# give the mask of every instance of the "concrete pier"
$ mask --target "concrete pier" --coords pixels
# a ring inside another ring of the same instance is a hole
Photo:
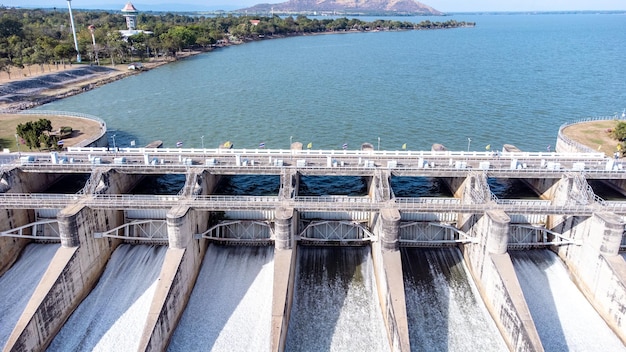
[[[294,235],[296,215],[292,209],[278,209],[276,216],[276,234],[274,258],[274,274],[272,304],[271,329],[271,342],[270,351],[275,352],[283,352],[285,347],[293,299],[295,280],[295,267],[297,250],[297,246],[295,246]]]
[[[381,307],[390,345],[392,351],[410,351],[410,343],[404,284],[401,258],[399,248],[399,235],[400,213],[394,209],[382,209],[379,219],[381,224],[379,229],[381,240],[372,244],[372,256],[378,292],[378,296]]]
[[[201,213],[191,210],[184,205],[170,210],[167,220],[170,247],[166,254],[146,323],[140,342],[139,351],[164,351],[183,313],[196,281],[206,249],[206,241],[193,239],[193,235],[198,229],[196,224],[208,224],[208,213]],[[207,229],[201,228],[200,233]]]
[[[463,245],[463,254],[472,276],[486,305],[510,350],[515,351],[544,351],[540,339],[524,297],[510,258],[507,251],[509,217],[504,213],[490,211],[483,215],[470,229],[470,235],[478,239],[477,243]]]

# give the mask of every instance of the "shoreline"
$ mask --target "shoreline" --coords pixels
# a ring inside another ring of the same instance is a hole
[[[205,48],[179,52],[174,59],[162,58],[151,58],[147,62],[135,61],[141,63],[145,69],[139,70],[129,70],[125,68],[132,63],[119,64],[115,66],[97,66],[99,67],[108,68],[110,72],[62,83],[52,88],[39,87],[34,95],[26,94],[19,99],[8,102],[0,100],[0,112],[5,113],[26,110],[58,100],[80,94],[127,77],[138,74],[171,63],[201,54],[228,47],[257,41],[290,38],[291,37],[359,33],[375,33],[387,31],[432,30],[449,28],[436,28],[430,29],[416,28],[414,29],[395,29],[387,30],[383,29],[361,30],[342,30],[319,32],[300,32],[285,34],[270,35],[262,37],[249,37],[236,41],[219,44]],[[13,83],[39,79],[45,80],[45,76],[61,73],[92,66],[92,64],[65,64],[63,69],[59,70],[56,64],[57,68],[53,73],[50,68],[51,64],[47,64],[49,72],[40,72],[27,76],[23,73],[26,68],[21,69],[22,77],[15,79],[0,79],[0,88]],[[35,67],[35,70],[46,71],[43,67]],[[453,28],[470,28],[474,26],[459,26]],[[29,73],[33,67],[28,68]]]
[[[55,86],[51,88],[46,88],[42,87],[34,89],[34,94],[25,94],[11,102],[0,101],[0,112],[7,113],[26,110],[58,100],[80,94],[127,77],[145,72],[155,68],[200,54],[214,50],[216,48],[212,48],[202,51],[198,50],[183,52],[177,55],[176,59],[151,59],[146,62],[142,62],[144,70],[131,70],[127,69],[128,64],[118,64],[115,66],[100,66],[108,71],[80,79],[72,80]],[[40,80],[45,81],[47,76],[59,74],[70,73],[74,70],[79,70],[82,68],[95,67],[89,64],[74,64],[59,70],[37,74],[22,78],[7,80],[0,85],[1,86],[32,80]]]

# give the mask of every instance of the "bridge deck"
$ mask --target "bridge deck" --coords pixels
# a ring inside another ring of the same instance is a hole
[[[250,210],[274,210],[279,207],[292,208],[302,211],[370,211],[378,211],[384,208],[394,208],[404,212],[439,213],[483,213],[490,210],[500,210],[512,214],[552,214],[589,216],[598,211],[612,212],[626,216],[626,202],[614,202],[583,204],[552,205],[548,202],[533,200],[499,200],[481,204],[462,204],[455,198],[396,198],[390,201],[378,202],[366,197],[333,196],[315,197],[298,197],[291,199],[267,196],[198,196],[191,198],[169,195],[90,195],[36,194],[5,193],[0,195],[0,200],[6,208],[17,209],[60,209],[72,204],[79,202],[93,209],[167,209],[182,204],[201,211]]]
[[[194,170],[205,169],[214,174],[260,174],[279,175],[284,168],[294,169],[304,175],[336,175],[365,176],[372,175],[377,168],[389,169],[395,176],[464,177],[471,169],[486,172],[489,177],[508,178],[560,178],[564,172],[583,172],[588,179],[620,179],[626,176],[621,164],[607,158],[601,153],[522,153],[470,152],[384,151],[289,150],[199,149],[126,148],[113,152],[103,148],[70,148],[67,152],[53,154],[49,153],[22,153],[20,158],[4,159],[3,168],[18,168],[24,172],[47,173],[91,173],[95,168],[102,167],[114,168],[119,172],[139,174],[180,174]]]

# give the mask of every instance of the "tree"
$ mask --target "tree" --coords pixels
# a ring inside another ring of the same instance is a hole
[[[106,40],[106,44],[111,60],[112,66],[115,66],[115,57],[121,56],[125,42],[124,42],[121,34],[117,31],[111,31],[107,33]]]
[[[619,121],[616,126],[612,133],[613,138],[614,138],[621,142],[626,140],[626,122],[622,121]]]
[[[51,121],[47,119],[41,119],[35,122],[31,121],[27,122],[24,124],[18,124],[16,130],[16,134],[24,140],[27,146],[31,149],[36,148],[40,148],[43,140],[45,146],[49,148],[52,138],[47,134],[43,137],[45,131],[49,132],[53,130],[52,129]]]
[[[66,60],[71,63],[71,59],[76,55],[75,47],[68,43],[61,43],[54,47],[54,57],[62,62],[63,65],[65,65]]]

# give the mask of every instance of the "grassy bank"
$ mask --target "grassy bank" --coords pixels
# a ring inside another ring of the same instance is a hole
[[[52,124],[53,131],[59,130],[61,126],[70,126],[73,130],[72,135],[68,138],[63,139],[65,146],[71,146],[85,139],[90,136],[94,138],[100,135],[100,129],[101,127],[99,122],[86,119],[63,116],[37,115],[0,114],[0,149],[9,148],[12,152],[18,150],[16,135],[16,129],[18,124],[22,124],[31,121],[36,121],[43,118],[50,120]],[[19,144],[19,151],[39,151],[30,149],[25,144]]]

